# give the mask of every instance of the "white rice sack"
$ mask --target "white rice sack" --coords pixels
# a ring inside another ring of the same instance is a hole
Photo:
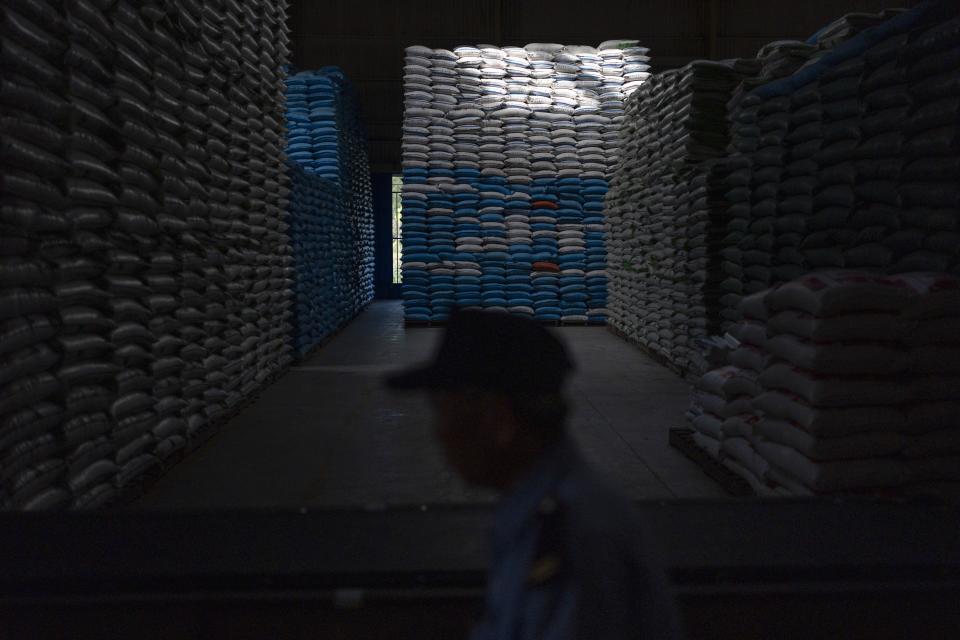
[[[910,299],[910,293],[904,283],[887,277],[858,272],[842,271],[828,271],[815,273],[785,284],[770,292],[765,299],[767,304],[773,312],[790,309],[802,311],[814,316],[825,317],[872,312],[884,312],[897,313],[904,309]]]
[[[772,315],[767,323],[772,333],[788,334],[817,342],[870,341],[883,342],[894,342],[904,335],[906,325],[898,315],[889,313],[865,313],[822,318],[796,310],[785,310]],[[960,321],[956,326],[960,330]]]
[[[798,395],[812,405],[819,407],[845,407],[901,404],[911,397],[911,389],[896,379],[877,377],[844,377],[819,375],[780,361],[768,367],[760,374],[760,383],[765,389],[786,391]]]
[[[601,55],[605,54],[612,50],[619,53],[624,49],[633,48],[635,49],[639,47],[639,41],[630,39],[611,39],[601,43],[597,48]]]
[[[734,366],[728,366],[710,371],[703,375],[698,383],[698,388],[711,394],[719,396],[724,396],[724,386],[726,382],[733,378],[739,373],[740,369]]]
[[[880,406],[871,406],[836,408],[825,408],[813,407],[802,397],[782,391],[766,391],[755,398],[753,404],[756,409],[772,417],[788,421],[794,424],[815,436],[824,438],[839,437],[872,431],[887,432],[912,432],[907,426],[908,418],[907,413],[898,407]],[[936,416],[930,415],[926,417],[926,424],[935,423]],[[923,419],[918,414],[917,421]]]
[[[555,43],[529,43],[523,47],[528,52],[539,52],[543,53],[556,54],[560,52],[564,49],[564,45]],[[531,59],[535,59],[532,56]]]
[[[917,435],[912,437],[902,452],[904,456],[915,458],[923,458],[939,456],[949,456],[960,455],[960,427],[954,427]]]
[[[909,391],[911,398],[919,402],[960,402],[960,376],[943,374],[933,375],[924,375],[917,373],[911,376]]]
[[[785,490],[789,495],[804,496],[811,496],[815,495],[813,491],[787,472],[774,465],[769,465],[767,476],[768,481],[774,483]]]
[[[746,413],[752,410],[752,397],[744,395],[728,399],[723,412],[719,415],[724,418],[739,414]]]
[[[730,353],[730,360],[733,365],[744,369],[748,369],[759,372],[765,370],[774,361],[774,357],[768,352],[762,349],[749,345],[743,345]]]
[[[721,432],[722,420],[716,415],[709,413],[703,413],[691,419],[691,424],[697,432],[707,435],[714,439],[719,440],[721,437]]]
[[[759,394],[762,390],[759,381],[759,372],[751,369],[741,369],[737,368],[736,374],[724,382],[722,389],[723,396],[727,398],[735,398],[743,396],[752,398]]]
[[[699,370],[704,371],[719,368],[728,361],[731,349],[738,345],[738,341],[728,334],[722,337],[718,336],[706,336],[694,339],[694,357]]]
[[[908,273],[891,276],[891,280],[907,287],[912,294],[903,312],[905,317],[915,318],[960,317],[960,278],[953,275],[941,273]]]
[[[758,423],[756,433],[770,441],[792,447],[811,459],[819,461],[868,458],[891,455],[895,454],[903,450],[910,441],[906,435],[890,432],[870,432],[830,438],[816,437],[798,426],[787,421],[765,416]]]
[[[958,422],[957,417],[960,413],[960,403],[947,401],[933,402],[919,403],[910,407],[905,414],[905,432],[917,434],[956,428]]]
[[[841,375],[865,374],[870,375],[887,375],[900,373],[908,369],[911,363],[911,354],[888,345],[864,343],[817,343],[804,340],[792,335],[785,334],[776,336],[768,340],[767,347],[769,352],[796,366],[818,374]]]
[[[759,322],[746,320],[735,324],[730,333],[742,343],[753,345],[760,348],[765,347],[768,336],[768,325],[763,322]]]
[[[431,58],[434,54],[434,50],[428,47],[420,45],[415,45],[404,48],[407,56],[416,57],[427,59]]]
[[[928,345],[914,348],[909,352],[911,360],[911,372],[926,375],[944,374],[949,375],[960,375],[960,345]]]
[[[762,321],[766,320],[769,316],[767,297],[773,291],[765,290],[743,297],[739,302],[738,309],[743,318],[752,319]]]
[[[940,456],[942,457],[909,459],[905,464],[916,481],[944,480],[955,481],[960,480],[960,456]]]
[[[944,317],[942,318],[930,318],[904,322],[904,336],[902,340],[907,347],[918,347],[934,345],[960,344],[960,317]]]
[[[768,481],[759,478],[751,471],[731,457],[726,457],[720,461],[729,470],[748,482],[755,494],[760,497],[790,497],[796,494],[781,486],[768,484]]]
[[[764,479],[769,469],[769,463],[761,456],[757,452],[747,439],[742,437],[736,437],[723,439],[720,444],[721,458],[728,456],[732,458],[747,469],[758,479]]]
[[[705,434],[701,432],[694,432],[693,437],[696,444],[706,451],[709,455],[715,459],[720,458],[720,443],[717,439]]]
[[[752,438],[755,434],[756,426],[761,417],[755,413],[745,413],[729,417],[722,422],[721,429],[722,439],[733,438]]]
[[[701,407],[705,413],[712,414],[722,419],[740,413],[748,412],[751,410],[750,397],[743,397],[727,399],[720,395],[713,394],[699,390],[695,390],[693,402]]]
[[[759,441],[754,444],[758,452],[769,464],[785,471],[809,489],[819,493],[826,493],[847,490],[901,486],[912,478],[911,469],[903,462],[893,458],[882,458],[820,462],[814,462],[793,448],[768,441]]]

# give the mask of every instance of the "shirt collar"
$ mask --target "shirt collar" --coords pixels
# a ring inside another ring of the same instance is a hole
[[[558,483],[573,461],[574,450],[572,444],[566,438],[545,451],[529,470],[503,495],[494,515],[493,535],[495,543],[508,543],[526,526],[542,500]]]

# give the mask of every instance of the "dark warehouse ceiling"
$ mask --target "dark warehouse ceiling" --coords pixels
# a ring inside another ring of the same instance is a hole
[[[651,49],[654,70],[676,67],[698,58],[752,57],[767,42],[782,39],[804,39],[829,22],[848,12],[874,12],[885,8],[917,4],[912,0],[767,0],[610,0],[588,3],[565,0],[464,0],[450,1],[422,0],[313,0],[294,0],[290,7],[293,64],[300,70],[332,65],[342,67],[357,89],[368,133],[372,171],[399,171],[402,106],[402,71],[405,46],[420,44],[436,48],[451,48],[465,44],[524,45],[531,42],[596,45],[610,38],[636,38]]]

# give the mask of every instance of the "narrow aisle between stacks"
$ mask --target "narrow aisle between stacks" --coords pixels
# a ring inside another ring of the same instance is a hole
[[[381,386],[383,372],[428,358],[442,329],[404,329],[400,303],[379,302],[372,305],[331,342],[281,378],[210,441],[159,481],[149,494],[136,503],[136,508],[248,508],[473,503],[491,501],[492,495],[463,486],[446,467],[432,439],[430,411],[425,399],[392,394]],[[634,499],[724,497],[722,491],[692,463],[667,445],[667,428],[681,424],[689,399],[687,384],[605,330],[596,326],[559,329],[579,364],[570,389],[574,407],[571,427],[587,456]]]

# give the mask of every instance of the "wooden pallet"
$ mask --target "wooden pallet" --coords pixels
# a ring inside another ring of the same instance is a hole
[[[709,476],[720,484],[722,488],[732,495],[738,497],[755,496],[756,494],[748,482],[722,464],[697,444],[693,437],[694,430],[683,428],[674,428],[669,430],[669,443],[697,465]]]

